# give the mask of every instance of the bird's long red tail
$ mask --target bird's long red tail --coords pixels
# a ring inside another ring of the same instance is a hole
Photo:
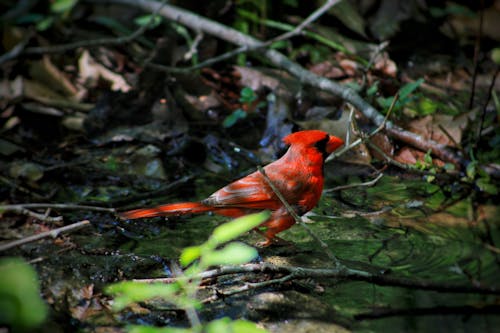
[[[179,203],[167,204],[151,208],[144,208],[127,211],[119,214],[121,218],[126,219],[134,219],[150,217],[165,216],[174,216],[188,214],[194,214],[206,212],[214,210],[214,207],[207,206],[200,203],[194,202],[183,202]]]

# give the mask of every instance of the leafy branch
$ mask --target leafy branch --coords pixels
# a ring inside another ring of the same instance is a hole
[[[237,242],[230,242],[241,235],[257,227],[269,218],[270,213],[266,211],[244,216],[217,227],[207,241],[201,245],[188,247],[180,254],[180,263],[184,269],[178,268],[173,270],[178,273],[174,282],[170,284],[158,283],[146,284],[135,281],[124,281],[111,285],[106,288],[107,293],[114,296],[113,307],[114,311],[120,311],[135,303],[158,297],[170,302],[175,306],[184,310],[191,324],[191,328],[154,328],[142,326],[129,326],[129,332],[139,333],[143,332],[154,333],[158,332],[195,333],[207,332],[212,333],[237,332],[262,333],[267,331],[257,327],[254,323],[243,320],[231,320],[227,318],[218,319],[203,325],[197,312],[201,308],[201,304],[197,299],[197,292],[202,280],[202,273],[212,266],[219,265],[240,265],[248,262],[256,258],[258,254],[256,249],[245,244]]]

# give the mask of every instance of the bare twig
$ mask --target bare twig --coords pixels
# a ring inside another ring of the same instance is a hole
[[[322,268],[311,268],[291,266],[283,266],[266,263],[254,263],[237,266],[222,266],[216,269],[204,272],[197,277],[205,279],[214,278],[221,276],[235,274],[262,273],[275,273],[288,275],[292,275],[292,278],[285,278],[286,281],[293,279],[324,278],[339,279],[346,279],[354,281],[364,281],[383,286],[404,287],[404,288],[425,290],[454,293],[468,293],[483,294],[500,295],[500,286],[482,285],[465,285],[443,282],[439,282],[420,279],[413,279],[388,275],[383,273],[373,273],[351,269],[346,267]],[[162,279],[137,279],[133,281],[147,283],[162,282],[167,283],[172,282],[172,278],[168,280]],[[283,279],[275,279],[275,283],[282,283]]]
[[[367,143],[372,149],[376,150],[379,154],[383,156],[386,161],[387,162],[400,168],[408,171],[411,170],[417,170],[419,169],[412,168],[412,166],[396,161],[396,160],[389,156],[381,149],[376,145],[369,141]]]
[[[328,157],[325,162],[328,162],[333,159],[337,158],[349,150],[359,145],[364,142],[368,141],[372,137],[383,129],[384,129],[392,112],[396,102],[399,98],[399,92],[394,97],[392,102],[383,120],[376,129],[367,135],[364,135],[352,143],[344,146],[342,149],[337,152],[335,152]]]
[[[483,33],[484,9],[484,0],[480,0],[479,20],[479,24],[477,33],[474,47],[473,68],[473,72],[471,86],[471,93],[468,107],[469,111],[473,107],[476,87],[476,83],[479,65],[479,57],[481,46],[481,41]]]
[[[309,25],[320,17],[331,8],[340,2],[342,0],[328,0],[319,8],[311,14],[302,22],[291,31],[285,33],[264,43],[263,47],[264,46],[268,46],[275,42],[288,39],[299,34]]]
[[[344,190],[357,187],[369,187],[374,185],[382,178],[384,174],[380,173],[377,177],[369,181],[361,183],[350,184],[346,185],[339,186],[329,189],[324,190],[324,193],[328,193],[336,191]]]
[[[493,76],[488,89],[488,94],[484,103],[478,130],[476,142],[475,141],[476,146],[480,139],[483,131],[484,122],[486,114],[487,108],[487,106],[491,98],[495,84],[497,78],[500,71],[500,66],[497,66],[497,68]]]
[[[29,216],[45,222],[54,223],[60,222],[63,220],[62,216],[52,217],[51,217],[46,214],[42,214],[34,212],[21,205],[7,205],[7,209],[5,205],[0,205],[0,211],[9,211],[14,212],[20,214]]]
[[[61,232],[73,231],[90,225],[90,221],[86,220],[78,222],[62,227],[54,229],[49,231],[34,235],[18,240],[7,243],[0,246],[0,252],[5,250],[32,242],[45,238],[50,237],[54,238],[58,236]]]
[[[110,208],[93,206],[72,204],[58,204],[36,203],[28,203],[24,204],[0,205],[0,211],[7,211],[20,212],[24,209],[48,209],[46,208],[65,210],[86,210],[103,212],[114,213],[117,211],[113,208]]]

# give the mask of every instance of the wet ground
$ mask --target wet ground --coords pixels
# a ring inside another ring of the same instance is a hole
[[[399,278],[424,279],[434,283],[499,287],[500,265],[500,252],[494,245],[500,238],[500,215],[496,206],[487,204],[471,207],[471,200],[452,201],[441,188],[416,177],[406,180],[399,176],[385,176],[372,187],[362,186],[324,194],[320,204],[307,218],[308,226],[325,242],[346,267]],[[53,308],[50,327],[90,331],[121,326],[125,323],[155,325],[187,325],[184,313],[163,301],[152,302],[128,309],[118,315],[109,310],[110,297],[102,294],[103,287],[113,282],[133,279],[170,277],[172,264],[176,262],[183,248],[203,243],[214,228],[227,219],[210,215],[174,218],[165,221],[161,218],[120,222],[110,214],[79,211],[69,214],[75,219],[90,219],[92,226],[55,239],[48,239],[9,250],[9,254],[22,255],[33,263],[39,273],[44,297]],[[436,292],[403,287],[381,286],[373,283],[349,280],[309,278],[250,290],[227,297],[217,297],[217,291],[240,286],[244,282],[259,282],[276,276],[265,272],[231,275],[205,281],[199,295],[208,302],[200,313],[203,321],[225,316],[250,319],[275,332],[291,332],[302,331],[327,332],[348,330],[359,331],[470,331],[483,332],[494,331],[500,322],[496,300],[498,296],[471,292]],[[315,240],[299,225],[281,234],[291,245],[260,249],[256,263],[265,262],[281,265],[314,268],[331,268],[332,264]],[[193,192],[202,198],[219,185],[202,175],[196,183],[201,186]],[[342,183],[357,183],[363,179],[348,176],[328,180],[326,190]],[[243,242],[252,245],[261,240],[259,235],[251,233],[239,238]]]

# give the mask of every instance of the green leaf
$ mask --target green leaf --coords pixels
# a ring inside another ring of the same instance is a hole
[[[224,128],[228,128],[233,126],[239,119],[243,119],[246,118],[247,114],[246,112],[241,109],[237,109],[231,114],[225,118],[222,124]]]
[[[69,11],[76,5],[77,1],[78,0],[53,0],[55,1],[51,1],[50,9],[52,13],[56,13],[58,14],[65,13]]]
[[[218,319],[211,322],[206,325],[205,330],[208,333],[222,333],[231,332],[230,323],[231,319],[227,317],[223,317],[225,318]]]
[[[252,89],[248,87],[244,87],[241,91],[239,101],[243,103],[250,103],[256,100],[257,98],[256,94],[255,93]]]
[[[232,330],[233,332],[244,333],[264,333],[268,332],[268,331],[262,328],[256,327],[258,326],[254,323],[246,320],[242,320],[240,319],[232,322],[231,327],[232,325]]]
[[[273,49],[285,49],[289,47],[290,46],[290,42],[285,40],[281,40],[283,41],[278,41],[271,44],[270,48]]]
[[[33,24],[42,21],[45,17],[44,15],[37,13],[28,13],[25,15],[23,15],[16,19],[15,23],[20,25],[29,24]]]
[[[228,244],[222,249],[206,253],[202,258],[203,264],[207,266],[220,265],[237,265],[246,263],[252,260],[257,257],[258,253],[256,249],[245,244],[233,242]]]
[[[432,100],[428,98],[422,97],[424,98],[420,98],[417,105],[418,113],[423,116],[435,113],[438,110],[439,104]]]
[[[491,52],[491,58],[495,64],[500,65],[500,48],[494,48]]]
[[[54,21],[54,17],[50,16],[48,16],[43,19],[36,24],[36,30],[39,31],[44,31],[51,27]]]
[[[187,266],[200,257],[202,253],[202,247],[200,246],[190,246],[192,247],[188,247],[183,250],[180,256],[180,261],[181,265],[185,267]]]
[[[142,301],[156,297],[171,298],[179,291],[179,285],[175,283],[171,284],[155,283],[151,284],[129,281],[124,281],[110,285],[105,288],[106,293],[115,297],[114,299],[113,308],[117,311],[121,310],[132,303]]]
[[[208,333],[224,333],[228,332],[247,333],[265,333],[269,331],[258,327],[255,323],[245,320],[232,320],[227,317],[215,320],[207,324],[204,331]]]
[[[435,176],[433,175],[426,175],[425,178],[428,183],[430,183],[434,181],[435,180]]]
[[[217,245],[222,244],[234,239],[258,226],[268,219],[270,215],[270,211],[264,211],[252,214],[241,217],[219,226],[215,228],[211,237],[212,239]]]
[[[377,93],[379,86],[379,81],[375,81],[367,90],[367,96],[373,96]]]
[[[2,258],[0,261],[0,326],[7,326],[15,332],[20,332],[40,325],[44,322],[47,315],[47,307],[41,298],[37,274],[33,267],[20,258]]]
[[[485,178],[480,178],[476,181],[476,185],[480,188],[479,189],[489,194],[493,195],[497,195],[498,193],[498,188],[494,185],[489,182],[489,179]]]
[[[399,97],[400,101],[403,101],[419,87],[425,80],[421,78],[417,80],[416,81],[405,84],[404,86],[400,88],[399,93]]]
[[[466,174],[469,179],[474,179],[476,175],[476,171],[477,163],[476,161],[473,161],[469,163],[466,168]]]
[[[150,15],[146,15],[140,16],[134,19],[134,23],[139,26],[145,26],[149,24],[149,28],[154,28],[158,26],[162,21],[162,18],[158,15],[154,15],[148,14]]]
[[[455,165],[451,163],[447,163],[443,166],[444,170],[448,171],[452,171],[455,170]]]

